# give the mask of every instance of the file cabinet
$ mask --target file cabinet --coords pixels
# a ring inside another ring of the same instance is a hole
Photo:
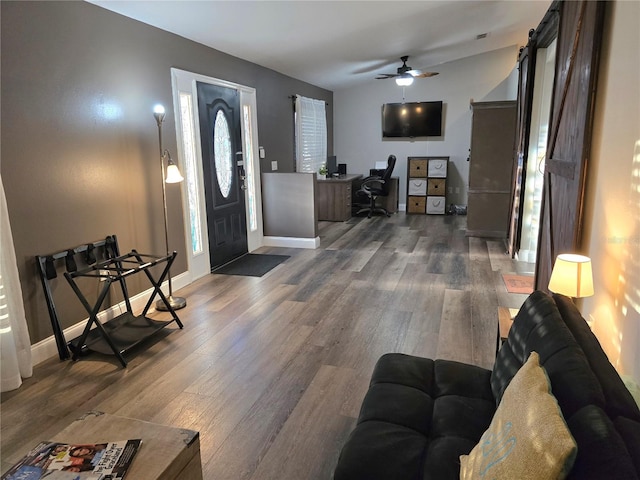
[[[347,174],[341,177],[317,180],[317,197],[318,221],[345,221],[352,217],[352,201],[353,183],[361,178],[362,175]]]

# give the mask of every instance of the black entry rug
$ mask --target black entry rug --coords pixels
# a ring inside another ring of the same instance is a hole
[[[246,254],[214,271],[213,273],[220,274],[260,277],[267,273],[275,267],[291,257],[287,255],[259,254]]]

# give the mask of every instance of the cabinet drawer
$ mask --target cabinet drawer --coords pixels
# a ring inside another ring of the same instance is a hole
[[[445,214],[445,208],[446,200],[444,196],[427,196],[426,199],[426,214]]]
[[[421,159],[409,158],[409,177],[413,178],[418,177],[427,178],[427,159]]]
[[[447,159],[429,159],[428,164],[428,176],[430,177],[447,178]]]
[[[446,193],[445,178],[430,178],[428,181],[427,195],[432,196],[444,196]]]
[[[426,198],[428,197],[423,197],[409,196],[407,203],[407,213],[415,213],[424,214],[425,212]]]
[[[423,196],[427,194],[427,179],[411,178],[410,177],[408,187],[408,195],[414,195]]]

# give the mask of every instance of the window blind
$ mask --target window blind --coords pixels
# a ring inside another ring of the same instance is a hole
[[[295,129],[296,151],[296,171],[313,173],[317,172],[322,164],[326,163],[327,157],[327,131],[325,101],[318,100],[296,95],[295,104]]]

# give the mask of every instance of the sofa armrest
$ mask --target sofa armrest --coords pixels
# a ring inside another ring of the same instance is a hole
[[[570,298],[562,295],[554,294],[553,298],[564,322],[585,354],[590,366],[602,389],[605,399],[604,409],[611,418],[615,418],[621,415],[640,422],[640,410],[628,389],[608,358],[596,337]]]
[[[638,479],[638,475],[632,459],[625,442],[605,412],[594,405],[588,405],[566,420],[578,447],[578,453],[572,470],[567,479],[578,480],[622,479],[631,480]]]
[[[544,292],[536,291],[529,296],[516,316],[506,341],[499,350],[491,377],[491,384],[494,395],[499,403],[504,391],[513,377],[528,358],[532,350],[539,354],[540,362],[549,377],[553,394],[556,398],[565,416],[570,416],[585,405],[594,404],[604,408],[605,402],[603,391],[590,366],[584,353],[563,321],[556,305],[551,297]]]

